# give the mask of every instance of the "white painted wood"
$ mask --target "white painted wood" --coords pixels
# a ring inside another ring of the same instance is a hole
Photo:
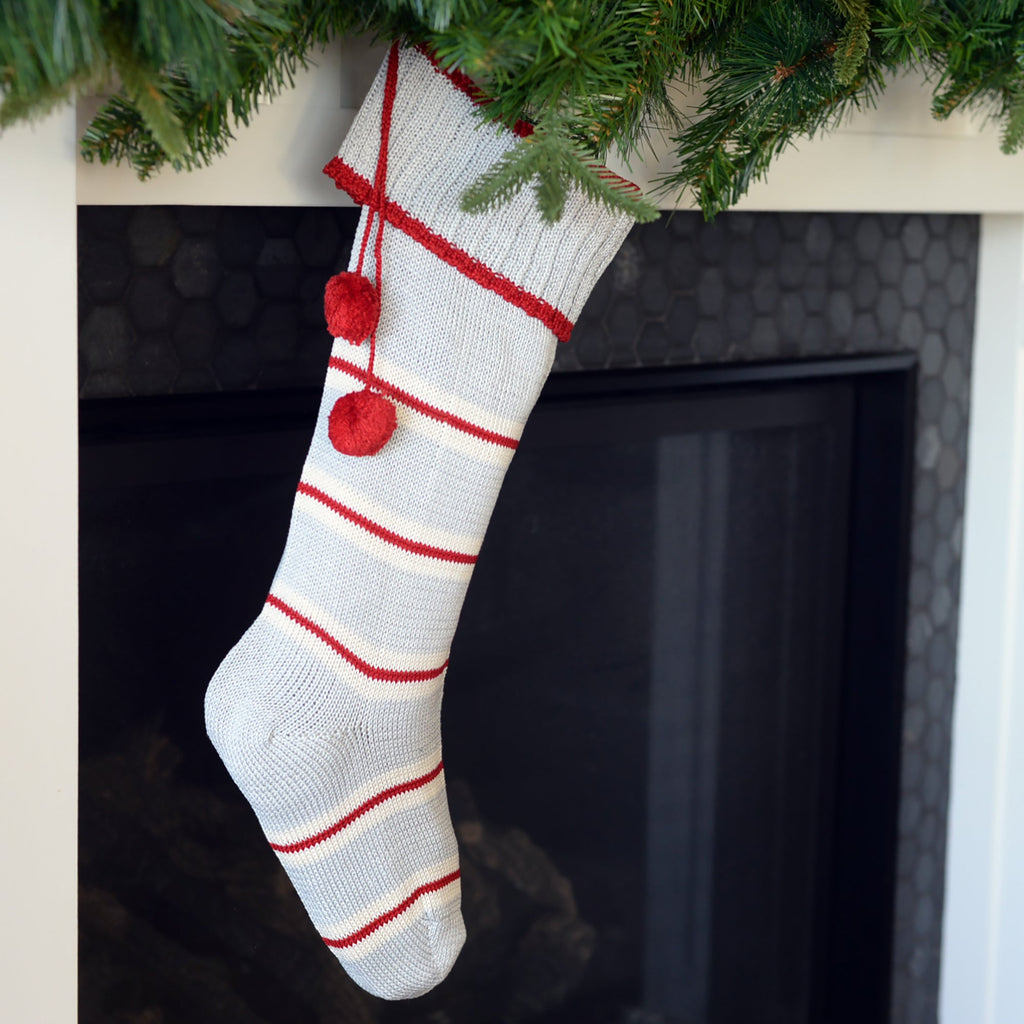
[[[954,720],[940,1011],[941,1024],[1019,1024],[1024,1003],[1024,609],[1024,216],[983,216],[973,365],[957,690]]]
[[[78,160],[78,202],[84,205],[141,204],[307,206],[353,205],[322,171],[323,166],[334,156],[387,49],[383,46],[372,47],[360,40],[350,40],[314,54],[315,65],[296,74],[296,85],[263,104],[248,126],[237,126],[227,152],[209,166],[182,173],[167,168],[142,183],[127,165],[104,165]],[[103,100],[91,97],[79,101],[79,133],[83,131]]]
[[[918,76],[906,75],[892,81],[877,108],[857,112],[833,134],[801,142],[777,159],[766,182],[756,183],[737,208],[752,210],[987,212],[1024,212],[1024,154],[1008,158],[998,151],[998,130],[960,112],[942,123],[930,117],[930,87]],[[240,127],[227,153],[209,167],[186,173],[164,171],[142,184],[128,168],[79,163],[79,202],[85,204],[308,205],[349,205],[349,201],[320,171],[337,150],[385,49],[351,39],[317,54],[315,67],[298,75],[296,87],[264,105],[248,127]],[[647,188],[670,166],[668,140],[657,136],[643,163],[610,161],[611,167]],[[80,132],[101,101],[95,98],[78,104]],[[659,197],[662,208],[690,206],[689,198]]]
[[[890,81],[876,108],[857,111],[829,135],[799,140],[773,163],[766,181],[755,183],[736,208],[746,210],[906,212],[1024,212],[1024,153],[1010,157],[1000,153],[998,129],[980,116],[959,112],[940,122],[930,114],[931,87],[919,74],[904,74]],[[668,139],[655,137],[643,164],[629,168],[613,160],[612,167],[647,189],[673,166]],[[689,196],[676,200],[680,209],[692,204]],[[663,209],[674,203],[663,200]]]
[[[3,371],[0,375],[0,566],[0,721],[3,725],[0,760],[3,813],[0,817],[0,906],[0,1019],[35,1024],[72,1024],[76,1019],[77,604],[77,435],[75,121],[70,107],[35,127],[16,127],[0,137],[0,335]]]

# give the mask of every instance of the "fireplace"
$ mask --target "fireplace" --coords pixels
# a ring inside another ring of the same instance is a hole
[[[152,210],[83,211],[82,504],[82,1020],[292,1020],[299,1004],[306,1019],[481,1021],[934,1021],[952,650],[976,223],[972,218],[731,216],[710,227],[687,215],[633,233],[558,360],[560,370],[620,367],[616,372],[555,374],[529,427],[499,503],[462,618],[445,695],[445,747],[463,859],[469,944],[449,982],[418,1004],[386,1007],[346,985],[286,890],[256,825],[201,736],[201,692],[218,659],[259,608],[278,555],[315,405],[318,335],[314,279],[340,260],[347,212]],[[198,981],[187,994],[175,985],[182,972]]]

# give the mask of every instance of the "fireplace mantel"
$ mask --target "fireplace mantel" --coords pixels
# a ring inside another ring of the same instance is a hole
[[[892,80],[876,109],[862,109],[832,134],[791,148],[778,159],[765,182],[755,184],[737,208],[751,210],[902,212],[1024,212],[1024,153],[1011,158],[1000,153],[997,127],[959,112],[941,123],[930,116],[930,89],[920,76],[908,75]],[[319,172],[337,148],[386,50],[357,41],[334,45],[316,56],[316,66],[296,76],[296,87],[265,106],[249,126],[239,128],[227,154],[210,167],[185,174],[165,171],[143,185],[127,167],[106,167],[79,162],[77,174],[78,203],[85,205],[148,204],[294,206],[351,205],[344,193],[332,189]],[[610,161],[612,168],[645,186],[669,166],[665,140],[656,143],[642,165]],[[79,132],[102,100],[96,97],[78,105]],[[690,205],[684,197],[679,208]]]
[[[6,786],[4,901],[19,922],[1,940],[6,967],[3,1008],[11,1019],[59,1024],[75,1020],[75,797],[76,745],[75,468],[75,203],[83,203],[323,203],[322,151],[292,153],[282,139],[316,136],[330,151],[344,129],[353,100],[340,95],[340,60],[309,77],[329,84],[313,93],[311,80],[266,111],[229,161],[193,176],[170,175],[143,187],[122,171],[79,165],[75,156],[73,111],[61,111],[39,126],[14,128],[0,140],[0,224],[0,300],[4,308],[5,368],[0,387],[0,466],[8,487],[3,520],[4,628],[0,633],[0,715],[11,724],[0,761]],[[983,216],[961,618],[960,685],[955,727],[942,1024],[1011,1024],[1024,997],[1012,952],[1024,946],[1024,833],[1010,811],[1024,802],[1024,350],[1024,189],[1019,188],[1021,158],[1004,158],[993,134],[959,122],[936,127],[893,128],[894,109],[869,113],[836,135],[788,154],[746,204],[751,209],[934,210],[1006,214]],[[901,82],[909,102],[928,103],[918,88]]]

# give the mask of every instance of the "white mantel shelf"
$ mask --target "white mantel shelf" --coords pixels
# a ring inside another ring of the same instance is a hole
[[[930,88],[920,77],[904,76],[891,82],[876,108],[856,112],[833,134],[801,142],[778,158],[766,181],[755,184],[737,208],[743,210],[1008,213],[1024,212],[1024,154],[1002,155],[996,127],[960,113],[941,123],[930,116]],[[264,106],[248,127],[241,127],[227,152],[210,166],[186,173],[163,171],[144,184],[126,167],[79,163],[76,174],[79,205],[154,204],[298,206],[352,205],[320,170],[335,153],[386,50],[353,42],[337,45],[318,54],[315,66],[297,76],[296,87]],[[610,161],[611,167],[645,188],[670,166],[664,141],[639,164]],[[80,133],[101,101],[82,101],[77,112]]]

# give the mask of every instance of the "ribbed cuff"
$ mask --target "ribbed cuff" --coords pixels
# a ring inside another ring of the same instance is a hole
[[[464,190],[516,143],[516,134],[481,120],[474,110],[471,83],[459,74],[448,75],[417,49],[398,50],[398,80],[391,121],[386,187],[385,220],[432,248],[442,258],[482,284],[490,276],[524,299],[515,303],[545,322],[564,341],[595,283],[618,250],[633,221],[628,216],[591,201],[575,190],[569,193],[561,221],[551,226],[541,220],[532,190],[523,190],[499,210],[486,214],[465,214],[458,208]],[[386,58],[336,157],[324,170],[359,203],[371,203],[378,155],[387,62]],[[528,133],[528,126],[519,126],[519,133]]]

